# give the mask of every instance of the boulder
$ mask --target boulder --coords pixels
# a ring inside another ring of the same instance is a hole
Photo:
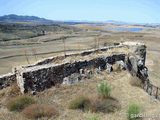
[[[84,74],[84,69],[81,69],[79,70],[80,74]]]
[[[87,78],[88,77],[84,74],[80,74],[80,79],[82,80]]]
[[[136,75],[138,71],[137,62],[136,58],[133,56],[129,56],[129,60],[130,64],[129,63],[130,66],[128,67],[131,67],[131,71],[130,71],[133,77],[134,76]]]
[[[86,70],[85,72],[86,78],[90,79],[91,78],[93,74],[91,70]]]
[[[117,62],[119,66],[120,70],[126,70],[126,66],[124,62],[121,60],[119,61],[117,61]]]
[[[80,81],[80,78],[78,74],[74,73],[72,74],[71,74],[70,78],[74,81],[78,81],[76,82]]]
[[[94,70],[94,74],[101,74],[101,72],[100,68],[95,68]]]
[[[113,69],[111,64],[107,63],[106,66],[106,70],[109,72],[111,72]]]
[[[63,84],[72,84],[74,82],[71,80],[67,77],[66,77],[64,78],[63,79],[62,85]]]
[[[139,59],[137,62],[137,66],[140,67],[144,66],[144,62],[143,64],[142,60]]]

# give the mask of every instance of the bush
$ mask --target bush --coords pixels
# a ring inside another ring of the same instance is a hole
[[[19,96],[11,100],[7,103],[7,106],[8,110],[13,111],[20,111],[24,109],[24,108],[30,104],[31,104],[35,103],[34,99],[26,95],[21,95],[23,96]]]
[[[94,113],[88,112],[87,115],[87,120],[100,120],[99,116],[98,115]]]
[[[22,113],[23,115],[28,118],[35,118],[36,119],[42,117],[50,117],[54,116],[58,114],[58,112],[55,108],[54,106],[50,105],[42,105],[36,104],[32,104],[28,106],[22,111]]]
[[[108,87],[108,84],[103,81],[103,82],[100,83],[100,85],[97,85],[97,90],[100,98],[106,98],[110,97],[110,95],[111,89],[109,85]]]
[[[91,97],[90,99],[92,106],[94,106],[95,109],[93,109],[97,112],[101,112],[105,113],[114,112],[120,109],[120,104],[119,103],[116,99],[109,97],[111,98],[102,99],[98,97]]]
[[[127,119],[130,120],[136,120],[139,118],[133,116],[136,115],[140,113],[140,105],[135,104],[134,102],[130,102],[129,106],[126,112],[127,114]]]
[[[83,111],[85,110],[89,111],[88,110],[94,111],[94,107],[91,103],[89,99],[89,98],[83,96],[79,96],[81,97],[78,97],[70,102],[69,107],[71,109],[82,109]]]

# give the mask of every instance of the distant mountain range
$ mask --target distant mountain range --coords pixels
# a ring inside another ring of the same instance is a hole
[[[13,14],[11,14],[9,15],[0,16],[0,22],[41,22],[48,23],[52,22],[50,23],[54,22],[55,24],[55,22],[62,23],[89,23],[93,24],[96,23],[100,23],[104,22],[103,23],[107,22],[118,23],[125,23],[121,21],[107,20],[109,21],[94,21],[80,20],[73,20],[59,21],[47,20],[49,19],[42,18],[35,16],[27,16],[27,15],[25,16]]]
[[[52,22],[52,20],[48,20],[44,18],[42,18],[35,16],[25,16],[19,15],[12,14],[8,15],[0,16],[0,21],[3,22],[46,22],[44,23],[48,22],[46,23],[51,22]]]
[[[101,21],[95,21],[79,20],[63,20],[65,21],[61,20],[50,20],[43,18],[42,18],[35,16],[31,16],[25,15],[27,16],[12,14],[11,14],[9,15],[0,16],[0,23],[3,22],[12,23],[19,22],[32,22],[43,23],[41,24],[46,23],[52,23],[59,24],[57,23],[68,24],[94,24],[109,23],[117,23],[117,24],[121,23],[124,24],[129,22],[117,21],[113,20]],[[160,26],[160,24],[159,23],[155,24],[139,23],[128,23],[131,24],[138,26],[143,26],[141,25],[148,26]],[[25,24],[27,23],[23,23]]]

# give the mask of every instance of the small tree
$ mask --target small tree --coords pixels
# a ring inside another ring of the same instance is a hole
[[[99,48],[99,42],[100,40],[97,36],[98,46],[98,50]]]
[[[100,37],[97,36],[98,46],[98,50],[100,46]],[[101,36],[101,32],[100,31],[99,36]]]
[[[30,63],[28,58],[27,51],[26,50],[22,51],[24,52],[24,55],[28,63],[29,65]]]
[[[95,50],[97,47],[97,37],[94,38],[95,42]]]
[[[80,52],[80,46],[78,42],[78,48]]]
[[[32,49],[32,53],[34,54],[35,58],[36,62],[37,61],[36,50],[34,49]]]
[[[66,50],[65,43],[66,37],[63,37],[61,38],[64,45],[64,54],[66,57]]]

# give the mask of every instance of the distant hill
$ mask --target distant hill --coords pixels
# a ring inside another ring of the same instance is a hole
[[[108,20],[105,22],[114,23],[125,23],[127,22],[119,21],[112,20]]]
[[[46,22],[44,23],[52,22],[52,20],[49,20],[35,16],[25,16],[19,15],[12,14],[8,15],[0,16],[0,21],[3,22]]]

